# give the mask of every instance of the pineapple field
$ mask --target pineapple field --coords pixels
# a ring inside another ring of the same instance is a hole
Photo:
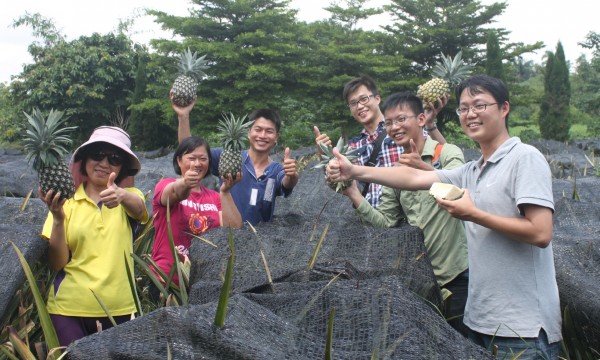
[[[348,200],[327,186],[312,147],[292,151],[307,162],[292,196],[279,200],[273,222],[234,230],[235,256],[232,289],[223,327],[215,327],[213,323],[229,255],[228,229],[214,229],[204,235],[206,241],[195,241],[190,251],[191,263],[189,305],[162,307],[117,327],[82,339],[68,347],[67,359],[119,359],[235,359],[321,359],[329,350],[336,359],[376,358],[405,359],[485,359],[491,356],[462,337],[448,325],[441,314],[441,296],[425,251],[421,230],[405,224],[399,228],[377,229],[359,223]],[[600,186],[600,166],[595,154],[600,154],[600,140],[567,144],[554,141],[539,141],[533,143],[546,157],[552,170],[555,207],[553,247],[565,327],[564,334],[571,354],[600,349],[600,246],[598,242],[600,202],[596,189]],[[38,236],[46,211],[39,199],[31,198],[22,209],[23,199],[37,184],[37,175],[28,165],[24,154],[0,151],[0,229],[1,275],[5,284],[0,291],[0,307],[3,321],[14,310],[14,297],[26,281],[10,242],[15,242],[31,265],[44,258],[45,244]],[[143,171],[136,178],[136,186],[145,193],[150,192],[161,177],[173,176],[170,164],[172,154],[139,153]],[[464,149],[466,161],[479,157],[477,149]]]

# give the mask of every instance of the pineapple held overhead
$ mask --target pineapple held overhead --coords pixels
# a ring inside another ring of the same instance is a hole
[[[223,152],[221,153],[218,168],[220,176],[225,177],[231,175],[234,180],[237,173],[241,173],[242,161],[241,151],[243,150],[247,136],[247,130],[250,122],[245,123],[246,115],[242,117],[236,118],[231,112],[229,116],[225,114],[222,115],[223,119],[219,120],[218,127],[220,134],[223,148]]]
[[[197,86],[200,80],[207,75],[202,71],[208,68],[208,63],[205,59],[206,54],[198,58],[196,52],[192,53],[189,48],[181,54],[180,61],[178,65],[179,74],[175,80],[172,87],[173,97],[173,102],[180,107],[184,107],[192,103],[197,91]]]
[[[37,171],[42,194],[44,195],[50,190],[61,193],[60,200],[72,197],[75,191],[72,176],[69,169],[64,162],[63,158],[67,153],[67,147],[72,142],[68,134],[77,127],[61,127],[66,120],[62,118],[63,112],[51,110],[47,118],[45,118],[39,109],[35,108],[31,115],[24,113],[28,120],[28,124],[24,140],[24,148],[26,152],[26,158],[29,163],[33,159],[33,168]]]
[[[330,160],[335,158],[332,147],[324,144],[325,143],[319,143],[319,146],[322,152],[321,156],[321,160],[319,164],[315,165],[314,168],[323,168],[324,171]],[[357,149],[350,149],[348,144],[344,145],[343,137],[340,137],[336,145],[338,152],[348,158],[348,160],[352,162],[357,159]],[[332,182],[325,175],[325,180],[328,186],[334,191],[339,192],[345,189],[351,185],[353,180],[346,180],[338,183]]]
[[[455,87],[470,74],[473,66],[465,63],[462,59],[462,51],[459,51],[454,58],[441,54],[442,61],[436,63],[432,71],[433,79],[418,87],[417,95],[425,102],[433,103],[439,98],[446,95],[450,95],[451,90]]]

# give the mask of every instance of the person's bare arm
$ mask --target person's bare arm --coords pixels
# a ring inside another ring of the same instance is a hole
[[[239,171],[235,176],[235,180],[231,176],[223,178],[223,182],[220,189],[221,209],[221,224],[225,227],[230,226],[234,228],[239,228],[243,225],[241,215],[236,205],[230,192],[231,188],[242,179],[242,175]]]
[[[42,191],[38,189],[39,197],[47,206],[52,215],[52,228],[50,236],[48,240],[48,263],[51,268],[56,271],[63,269],[69,260],[69,250],[66,242],[65,221],[65,215],[63,207],[66,200],[64,199],[60,202],[60,192],[55,194],[52,190],[48,191],[45,195],[40,192]]]
[[[530,204],[523,205],[522,209],[524,214],[524,217],[513,218],[496,215],[476,208],[470,197],[468,189],[461,198],[453,201],[437,199],[439,205],[448,211],[452,216],[465,221],[470,221],[505,235],[514,240],[534,245],[541,248],[545,248],[549,245],[552,238],[552,230],[553,226],[552,217],[552,210],[546,207]]]
[[[137,221],[141,221],[147,218],[147,210],[144,202],[142,198],[135,194],[117,186],[114,182],[117,174],[113,172],[109,175],[109,179],[107,185],[107,189],[100,193],[100,201],[109,208],[113,208],[121,204],[129,216]]]
[[[407,166],[387,167],[373,167],[354,165],[344,156],[340,154],[338,150],[334,147],[333,152],[336,158],[330,161],[327,167],[327,173],[330,180],[339,182],[344,180],[353,179],[368,183],[375,183],[394,188],[405,190],[424,190],[429,189],[434,182],[440,182],[439,178],[434,171],[426,171],[412,168]]]
[[[430,137],[435,140],[442,144],[447,143],[444,137],[437,127],[436,122],[436,118],[439,112],[445,107],[448,102],[449,98],[448,96],[441,96],[436,102],[432,103],[424,103],[424,112],[426,119],[425,130],[427,130]]]
[[[201,179],[197,171],[189,170],[184,173],[182,177],[173,182],[166,185],[161,194],[161,205],[166,206],[168,202],[170,206],[173,205],[183,200],[188,198],[193,188],[198,185]]]
[[[177,115],[178,119],[178,142],[180,142],[187,138],[191,136],[190,118],[190,114],[195,105],[198,96],[195,96],[191,104],[185,107],[180,107],[173,102],[173,95],[171,90],[170,94],[170,98],[173,109]]]

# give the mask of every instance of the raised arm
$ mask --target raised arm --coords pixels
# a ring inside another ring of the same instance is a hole
[[[449,100],[448,96],[442,96],[434,103],[424,103],[424,111],[426,118],[425,129],[428,133],[431,138],[437,141],[442,144],[446,144],[446,140],[437,127],[436,122],[436,118],[439,112],[445,107]]]
[[[327,173],[330,180],[338,182],[350,179],[353,179],[369,183],[375,183],[398,189],[407,190],[425,190],[430,188],[433,183],[440,181],[438,175],[433,171],[425,171],[405,166],[389,167],[373,167],[354,165],[344,156],[340,154],[338,150],[334,147],[333,152],[336,158],[330,161],[327,167]]]
[[[171,104],[178,118],[178,143],[187,138],[191,136],[190,119],[190,114],[195,105],[198,96],[195,96],[191,104],[185,107],[180,107],[176,105],[173,101],[173,95],[171,90],[170,95]]]

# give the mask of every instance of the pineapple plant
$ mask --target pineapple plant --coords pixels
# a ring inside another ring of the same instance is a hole
[[[26,159],[29,163],[33,160],[32,166],[37,173],[42,193],[44,195],[50,190],[61,193],[60,200],[67,199],[73,196],[75,191],[72,176],[69,169],[62,159],[67,154],[67,148],[72,142],[68,134],[77,127],[62,127],[66,119],[63,112],[51,110],[46,119],[39,109],[35,108],[31,114],[24,113],[27,118],[28,122],[26,133],[24,137],[24,148],[26,152]]]
[[[323,168],[324,171],[330,160],[335,158],[333,151],[333,147],[326,145],[323,143],[318,143],[322,153],[320,163],[314,166],[313,168]],[[340,137],[336,145],[336,147],[340,153],[345,156],[348,160],[352,162],[358,158],[356,153],[358,149],[350,149],[350,146],[348,144],[344,145],[343,137]],[[353,180],[347,180],[340,182],[333,182],[329,180],[327,176],[325,176],[325,180],[328,186],[333,190],[337,192],[341,192],[351,185]]]
[[[235,179],[236,173],[241,172],[242,162],[241,152],[245,145],[245,140],[247,137],[247,129],[251,122],[245,122],[246,116],[236,118],[231,112],[229,115],[223,114],[217,128],[220,133],[223,148],[223,152],[221,153],[218,168],[220,176],[225,177],[230,175]]]
[[[473,68],[473,66],[465,63],[462,59],[462,50],[457,53],[455,57],[446,56],[441,52],[442,62],[438,61],[432,70],[433,78],[418,87],[417,96],[421,98],[426,103],[434,103],[439,98],[443,96],[449,96],[452,89],[468,76]]]
[[[202,77],[206,75],[203,70],[208,69],[208,61],[205,60],[205,55],[198,57],[196,52],[192,53],[189,48],[181,54],[178,66],[178,71],[179,73],[172,86],[173,102],[180,107],[185,107],[192,103],[197,91],[197,86]]]

